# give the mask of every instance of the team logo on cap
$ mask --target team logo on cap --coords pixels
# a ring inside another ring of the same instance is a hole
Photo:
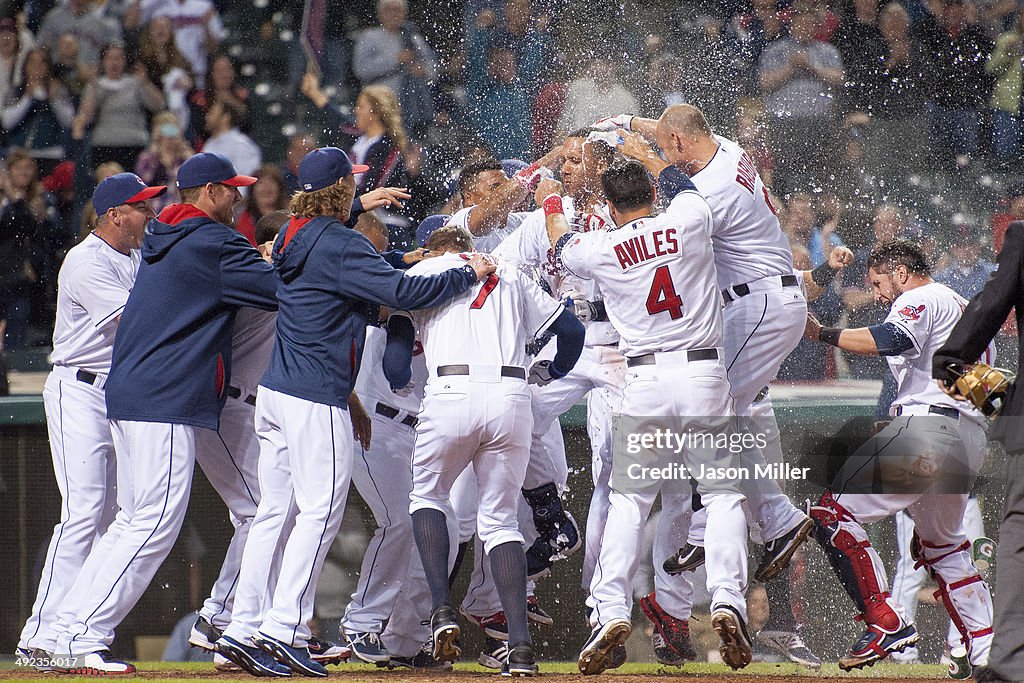
[[[910,321],[915,321],[919,320],[921,315],[925,310],[925,305],[922,305],[916,306],[906,306],[898,312],[898,313],[902,319]]]

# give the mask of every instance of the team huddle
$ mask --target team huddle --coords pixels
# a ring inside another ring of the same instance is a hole
[[[752,160],[737,143],[713,133],[699,108],[674,104],[657,121],[620,114],[568,135],[553,152],[510,173],[497,161],[466,165],[458,182],[464,209],[424,221],[413,252],[388,251],[387,231],[364,216],[410,197],[402,188],[379,188],[356,198],[354,175],[366,171],[336,147],[317,148],[303,159],[290,209],[264,216],[256,228],[258,249],[231,228],[239,188],[255,183],[218,154],[201,153],[184,162],[176,178],[182,201],[154,216],[146,201],[164,192],[125,172],[104,180],[93,193],[99,227],[68,254],[61,271],[52,370],[43,390],[50,441],[64,508],[49,547],[36,603],[16,649],[43,669],[93,675],[132,674],[136,668],[108,652],[118,625],[136,603],[177,539],[185,514],[196,460],[226,504],[235,528],[220,574],[191,631],[190,644],[215,652],[216,667],[261,676],[328,676],[326,665],[352,658],[388,667],[447,668],[460,657],[460,614],[487,634],[480,664],[520,677],[539,673],[529,623],[551,624],[532,592],[558,561],[584,547],[582,584],[591,631],[578,656],[579,671],[594,675],[625,663],[643,529],[661,497],[654,547],[654,591],[637,602],[653,626],[652,644],[657,661],[677,667],[696,656],[688,631],[694,592],[690,572],[704,564],[721,659],[737,670],[753,657],[747,625],[748,537],[762,547],[753,575],[780,608],[758,638],[799,664],[816,669],[822,663],[803,642],[789,596],[789,563],[805,539],[817,539],[866,626],[839,666],[857,669],[915,645],[919,635],[903,607],[891,597],[883,567],[862,525],[907,510],[914,521],[914,559],[934,576],[959,637],[963,670],[986,663],[992,636],[992,603],[961,526],[969,494],[922,487],[862,491],[861,473],[896,448],[919,483],[943,466],[921,465],[920,442],[977,472],[985,453],[985,416],[944,392],[931,379],[932,357],[956,324],[966,302],[932,278],[920,248],[902,240],[877,246],[866,265],[876,298],[892,308],[884,324],[855,329],[821,328],[806,308],[854,258],[840,246],[814,271],[795,271],[790,247]],[[800,510],[773,479],[724,481],[692,474],[736,462],[767,471],[784,462],[768,386],[803,336],[854,352],[885,356],[899,384],[892,422],[855,452],[819,500]],[[739,440],[740,450],[683,448],[677,459],[695,479],[682,492],[655,482],[623,487],[613,474],[620,461],[613,426],[629,416],[644,416],[648,428],[720,429],[722,422],[769,438]],[[371,508],[376,524],[337,643],[311,632],[315,589],[327,553],[339,530],[351,482]],[[583,531],[560,502],[569,475],[558,417],[585,398],[595,486]],[[471,589],[456,609],[449,588],[472,545]]]

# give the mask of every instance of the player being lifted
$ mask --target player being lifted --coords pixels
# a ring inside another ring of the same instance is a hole
[[[707,428],[731,413],[722,342],[721,301],[711,249],[712,216],[710,208],[683,172],[656,157],[648,162],[670,204],[664,214],[653,217],[655,193],[646,168],[636,161],[620,162],[602,174],[602,183],[617,230],[584,233],[570,232],[562,214],[562,199],[555,194],[544,201],[548,236],[566,271],[595,282],[603,293],[608,316],[621,338],[620,347],[626,358],[627,370],[620,413],[624,416],[688,416],[689,426]],[[590,596],[592,634],[579,655],[578,666],[583,673],[596,674],[613,665],[612,653],[631,634],[631,579],[637,565],[642,528],[661,488],[660,482],[643,482],[634,488],[613,486],[609,497],[610,507]],[[712,597],[712,625],[722,639],[721,652],[724,661],[734,668],[746,667],[752,655],[746,629],[746,525],[739,492],[727,482],[712,489],[706,480],[697,482],[708,511],[708,528],[717,542],[707,548],[708,588]],[[714,464],[722,456],[685,449],[683,463],[699,472],[701,463]]]

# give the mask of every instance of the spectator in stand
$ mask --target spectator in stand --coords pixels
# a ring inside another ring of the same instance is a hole
[[[742,58],[752,70],[752,81],[756,81],[756,67],[766,46],[784,37],[785,27],[782,16],[778,9],[778,0],[751,0],[751,11],[735,15],[730,25],[730,32],[736,37]]]
[[[8,321],[4,343],[5,348],[19,348],[25,345],[27,328],[35,292],[39,283],[40,257],[39,242],[51,232],[44,190],[38,179],[38,167],[35,159],[24,150],[15,149],[7,156],[6,169],[0,177],[0,187],[8,201],[0,211],[0,318]]]
[[[634,112],[638,110],[637,101],[618,79],[616,62],[603,58],[595,58],[589,63],[582,76],[568,84],[565,108],[559,120],[558,128],[561,133],[572,131],[591,124],[601,118],[623,112]]]
[[[61,161],[51,173],[42,180],[42,184],[50,199],[50,204],[56,210],[53,217],[55,230],[52,243],[54,251],[57,255],[57,262],[61,261],[66,249],[75,243],[78,233],[78,226],[73,224],[75,195],[74,184],[75,162],[71,161]]]
[[[157,214],[166,206],[180,201],[176,185],[177,172],[183,162],[193,155],[194,151],[185,139],[177,117],[172,111],[158,113],[153,120],[150,146],[139,154],[134,171],[149,186],[162,185],[167,187],[167,192],[150,200],[150,205]]]
[[[882,80],[884,76],[878,65],[885,61],[888,50],[878,22],[879,14],[879,0],[853,0],[852,11],[841,18],[841,22],[832,41],[840,53],[845,70],[845,101],[847,109],[867,112],[875,110],[884,91]]]
[[[2,18],[0,22],[0,102],[4,102],[15,84],[21,82],[23,75],[23,66],[28,50],[32,48],[32,43],[24,41],[20,35],[14,20],[9,18]]]
[[[405,108],[403,119],[407,127],[416,132],[422,131],[433,118],[433,106],[430,85],[437,77],[436,57],[416,25],[407,21],[408,7],[405,0],[379,0],[377,7],[378,26],[365,29],[357,35],[354,42],[352,66],[353,73],[363,86],[386,86],[399,97]]]
[[[548,75],[549,82],[541,88],[535,100],[532,118],[532,156],[536,158],[542,155],[556,144],[557,125],[565,109],[568,87],[566,81],[565,68],[560,58],[556,55],[553,59]]]
[[[1022,43],[1024,43],[1024,11],[1019,11],[1013,27],[999,35],[989,60],[985,67],[988,74],[995,79],[991,100],[992,118],[993,151],[997,160],[1005,167],[1019,159],[1024,128],[1021,109],[1022,87]]]
[[[7,134],[6,143],[9,147],[25,148],[34,159],[44,162],[45,171],[51,170],[64,156],[65,152],[62,141],[64,131],[71,123],[74,116],[74,108],[61,83],[53,76],[49,55],[44,48],[35,48],[26,55],[24,67],[24,80],[22,84],[12,89],[4,105],[0,119]]]
[[[304,156],[319,146],[316,138],[311,132],[299,130],[290,138],[285,160],[285,165],[282,172],[285,189],[289,197],[299,189],[298,176],[298,166]]]
[[[962,167],[970,163],[978,148],[979,121],[981,108],[987,101],[990,89],[985,67],[993,46],[991,41],[976,23],[976,12],[961,0],[938,1],[924,6],[933,12],[920,23],[920,34],[923,45],[931,57],[930,88],[927,105],[929,113],[933,157],[941,164],[953,162]]]
[[[280,168],[274,164],[265,164],[259,168],[255,174],[258,180],[251,188],[242,210],[235,223],[236,230],[240,233],[255,247],[257,246],[256,237],[256,225],[261,218],[270,213],[287,208],[290,197],[286,189]]]
[[[825,263],[832,248],[843,245],[843,241],[835,232],[836,223],[832,219],[820,226],[817,222],[812,197],[806,193],[793,193],[787,200],[783,228],[792,243],[804,247],[808,252],[812,269]]]
[[[518,77],[515,51],[505,47],[496,47],[489,52],[486,61],[486,74],[482,82],[471,81],[467,92],[471,118],[482,139],[490,146],[498,158],[528,158],[530,151],[530,139],[531,99],[527,87]]]
[[[139,45],[140,61],[145,67],[147,76],[152,83],[163,91],[168,109],[177,115],[182,126],[188,127],[189,115],[187,98],[193,87],[193,79],[190,66],[175,43],[172,23],[170,17],[162,16],[154,19],[143,29]]]
[[[922,45],[910,33],[910,17],[906,9],[897,2],[890,2],[881,9],[878,23],[886,47],[877,105],[871,113],[871,124],[865,128],[865,153],[869,167],[885,175],[920,167],[924,160],[926,147],[924,113],[924,99],[927,92],[927,75],[931,70],[929,57]]]
[[[56,57],[57,43],[60,37],[66,34],[73,34],[78,40],[80,47],[80,60],[89,65],[97,65],[102,47],[112,43],[120,43],[122,39],[122,31],[119,23],[99,16],[93,12],[89,0],[69,0],[65,3],[56,4],[45,16],[37,36],[37,44],[50,50],[52,56]]]
[[[403,127],[399,102],[392,91],[382,86],[367,86],[358,96],[355,108],[355,125],[360,134],[348,152],[353,164],[364,164],[369,166],[370,170],[355,176],[358,195],[380,187],[393,186],[404,186],[404,169],[403,156],[408,143],[408,137]]]
[[[59,79],[75,102],[79,102],[88,84],[94,80],[99,72],[98,64],[86,64],[80,58],[80,44],[78,38],[70,32],[61,36],[58,40],[52,67],[54,76]]]
[[[237,82],[237,73],[232,59],[227,55],[222,54],[215,57],[210,66],[210,74],[205,88],[193,91],[189,99],[190,114],[188,124],[185,129],[189,140],[199,149],[206,132],[206,116],[215,102],[224,101],[232,103],[243,112],[243,117],[240,121],[240,129],[248,130],[248,106],[249,91]]]
[[[764,113],[763,103],[759,99],[753,98],[744,98],[737,104],[736,121],[736,139],[739,144],[752,158],[766,188],[773,188],[773,174],[775,167],[774,155],[765,140],[765,133],[763,121]]]
[[[532,19],[532,0],[508,0],[504,7],[504,22],[499,24],[497,11],[485,8],[479,15],[470,48],[467,63],[467,80],[478,83],[486,81],[490,52],[500,46],[514,52],[515,65],[519,83],[527,92],[531,105],[544,83],[543,75],[554,48],[552,38],[548,31],[548,15],[541,15],[535,23]]]
[[[828,360],[836,351],[826,345],[812,342],[802,338],[796,347],[782,364],[778,373],[778,379],[785,381],[821,381],[829,378],[827,374],[829,365]],[[842,311],[841,299],[834,286],[829,286],[818,298],[808,303],[808,311],[824,325],[831,326],[838,324]],[[793,243],[792,248],[794,270],[813,270],[810,254],[805,246]]]
[[[766,47],[759,61],[759,79],[772,120],[773,139],[779,159],[779,171],[786,189],[804,188],[813,183],[820,184],[829,174],[823,139],[829,139],[834,135],[836,124],[836,96],[844,81],[844,71],[841,56],[834,46],[816,39],[817,19],[810,12],[797,12],[792,16],[788,37],[777,40]]]
[[[144,0],[143,20],[146,24],[159,17],[168,17],[174,26],[174,34],[176,45],[190,66],[198,88],[205,87],[209,55],[214,54],[219,44],[227,35],[215,6],[210,0]]]
[[[732,137],[735,127],[735,112],[739,97],[747,94],[750,87],[736,40],[726,32],[723,19],[709,15],[703,15],[695,18],[696,29],[688,35],[682,45],[681,62],[675,65],[682,75],[680,93],[683,102],[699,106],[715,130]]]
[[[166,106],[161,92],[147,77],[144,66],[136,62],[133,75],[128,73],[124,48],[118,45],[109,45],[104,48],[101,61],[102,76],[87,88],[78,115],[85,124],[93,123],[92,144],[93,164],[109,161],[116,161],[126,168],[134,167],[138,154],[150,141],[147,112],[158,112]]]
[[[262,163],[262,154],[260,148],[251,138],[240,130],[239,126],[245,119],[245,113],[236,103],[226,100],[216,100],[206,115],[206,128],[210,136],[206,141],[202,151],[222,154],[230,160],[238,173],[244,175],[253,175]]]
[[[960,225],[955,232],[951,247],[952,263],[946,268],[936,273],[934,280],[948,286],[966,299],[972,299],[983,287],[997,266],[990,261],[981,258],[982,246],[981,236],[978,230],[968,225]]]

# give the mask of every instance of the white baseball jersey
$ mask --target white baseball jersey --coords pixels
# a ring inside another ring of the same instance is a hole
[[[493,250],[493,255],[518,267],[537,267],[548,281],[557,298],[570,291],[580,291],[589,300],[599,300],[603,298],[595,283],[567,273],[557,265],[553,249],[547,236],[546,221],[543,209],[538,209],[526,215],[520,228]],[[577,213],[572,198],[566,195],[563,199],[564,214],[570,226],[581,232],[589,232],[606,229],[614,224],[604,206],[594,213],[584,214]],[[587,322],[585,344],[589,346],[601,346],[615,343],[618,339],[618,334],[610,322]]]
[[[368,412],[373,415],[375,402],[379,401],[399,410],[415,415],[420,411],[425,386],[428,376],[422,345],[418,340],[415,342],[412,363],[412,373],[410,385],[400,395],[393,392],[388,381],[384,375],[382,361],[386,347],[387,335],[385,330],[378,327],[368,326],[362,359],[354,390]]]
[[[53,341],[52,364],[60,366],[69,366],[104,375],[109,372],[116,326],[115,322],[123,309],[133,285],[140,261],[140,252],[133,249],[129,255],[117,251],[94,233],[90,233],[82,242],[71,249],[65,257],[58,276],[57,313]]]
[[[722,299],[717,287],[711,239],[712,219],[710,207],[696,191],[683,191],[674,198],[663,215],[637,219],[615,230],[575,235],[562,249],[561,260],[565,269],[580,277],[596,280],[602,287],[607,314],[621,337],[620,349],[627,358],[650,353],[722,346]]]
[[[268,366],[276,335],[276,311],[266,311],[249,307],[243,307],[238,311],[235,320],[232,338],[232,365],[230,381],[232,386],[240,389],[244,398],[255,391]]]
[[[469,216],[475,206],[471,206],[459,210],[451,216],[446,224],[456,226],[466,229],[472,236],[475,251],[481,253],[490,253],[501,243],[518,229],[529,212],[518,212],[510,213],[504,226],[497,227],[488,234],[480,236],[473,235],[469,227]]]
[[[713,215],[713,227],[712,236],[719,289],[750,282],[774,275],[787,275],[793,272],[792,255],[788,240],[782,231],[767,191],[752,159],[736,142],[720,136],[714,136],[719,145],[718,151],[706,166],[690,178],[711,207]]]
[[[524,349],[527,341],[546,329],[565,309],[514,267],[502,263],[496,272],[468,291],[435,308],[402,313],[412,318],[419,332],[431,376],[436,376],[436,367],[451,364],[528,366],[529,360]],[[409,275],[430,275],[465,265],[465,256],[458,254],[446,254],[421,261],[407,271]],[[507,318],[512,318],[516,324],[509,324]]]
[[[894,301],[885,322],[893,324],[909,336],[914,346],[903,354],[885,357],[898,384],[897,395],[893,406],[936,405],[957,409],[983,423],[985,417],[968,403],[957,401],[940,390],[937,384],[932,378],[932,356],[944,343],[960,318],[967,303],[965,299],[943,284],[933,282],[905,292]],[[991,343],[982,357],[982,362],[991,363],[995,358],[995,347]]]

